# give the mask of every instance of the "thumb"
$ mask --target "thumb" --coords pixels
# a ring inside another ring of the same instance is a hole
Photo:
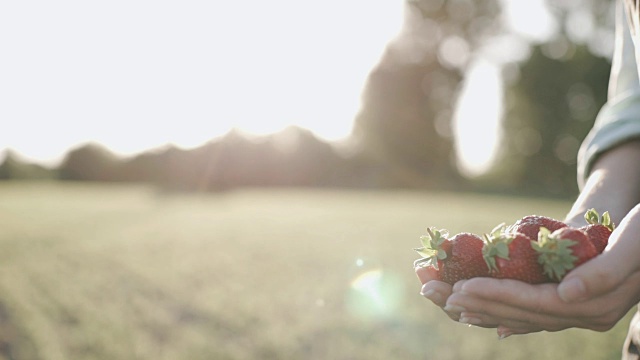
[[[572,271],[562,280],[557,289],[558,296],[565,302],[569,303],[574,302],[584,301],[612,291],[623,282],[626,277],[616,268],[616,262],[608,254],[599,256],[578,267]]]
[[[640,251],[640,242],[637,238],[640,233],[640,207],[636,207],[623,219],[619,227],[611,234],[608,247],[603,253],[571,271],[562,281],[557,288],[558,295],[564,302],[572,302],[588,300],[609,292],[615,289],[628,277],[638,269],[637,255]]]

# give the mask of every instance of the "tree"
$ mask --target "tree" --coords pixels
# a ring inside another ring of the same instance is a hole
[[[453,148],[451,138],[451,120],[456,94],[470,55],[496,28],[495,21],[499,8],[494,0],[471,1],[467,0],[452,0],[444,1],[420,0],[406,3],[406,22],[402,34],[390,44],[376,68],[371,72],[364,91],[361,110],[355,120],[354,137],[363,155],[384,163],[395,174],[399,174],[404,185],[427,186],[439,186],[455,184],[460,178],[453,163]]]
[[[5,156],[4,162],[0,165],[0,180],[45,180],[54,179],[56,176],[55,171],[36,164],[32,164],[19,160],[19,158],[13,151],[7,150]]]
[[[605,103],[610,66],[609,60],[592,55],[585,46],[573,46],[564,58],[555,59],[545,55],[544,46],[536,46],[531,57],[520,69],[521,79],[509,88],[506,94],[507,110],[503,125],[505,134],[500,159],[492,177],[505,186],[512,187],[516,186],[533,192],[560,195],[574,195],[578,191],[575,178],[576,170],[576,159],[579,145],[591,127],[599,109]]]
[[[118,167],[120,164],[120,160],[108,150],[102,146],[94,143],[90,143],[70,151],[65,157],[59,168],[59,175],[61,180],[98,181],[116,181],[120,180],[118,173]]]

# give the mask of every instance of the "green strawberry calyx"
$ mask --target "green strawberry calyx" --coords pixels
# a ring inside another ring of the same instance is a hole
[[[422,247],[413,249],[423,258],[414,261],[414,267],[427,267],[431,266],[438,270],[438,261],[443,260],[447,258],[447,253],[442,247],[448,236],[448,232],[443,229],[439,230],[434,227],[429,227],[427,230],[427,235],[420,236]]]
[[[601,215],[593,208],[587,211],[584,216],[585,220],[590,224],[597,224],[604,225],[612,231],[615,229],[615,226],[611,219],[608,211],[606,211]]]
[[[506,228],[504,222],[494,228],[490,233],[484,235],[484,244],[482,250],[483,257],[490,271],[499,271],[496,262],[496,257],[499,257],[503,259],[509,260],[509,245],[513,239],[512,233],[511,233],[509,228]]]
[[[559,281],[564,277],[569,270],[573,269],[578,258],[574,256],[571,247],[578,242],[568,239],[564,239],[552,233],[545,227],[541,227],[539,233],[539,238],[537,242],[532,242],[532,246],[538,253],[538,262],[543,266],[544,272],[549,278]]]

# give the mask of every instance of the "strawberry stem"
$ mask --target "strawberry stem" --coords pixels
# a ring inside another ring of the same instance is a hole
[[[605,226],[612,231],[615,229],[615,226],[611,220],[609,212],[605,211],[601,216],[593,207],[585,213],[584,217],[588,224],[600,224]]]
[[[429,227],[427,230],[427,235],[420,236],[422,247],[413,249],[423,258],[414,261],[414,267],[426,267],[431,266],[438,270],[438,260],[443,260],[447,258],[446,251],[441,247],[447,239],[448,233],[445,229],[439,230],[433,227]]]
[[[550,233],[548,229],[541,227],[540,232],[540,236],[538,242],[532,242],[532,246],[538,253],[538,262],[543,266],[544,272],[549,278],[561,281],[568,271],[573,269],[578,258],[574,256],[571,247],[578,243],[575,241],[561,238]]]

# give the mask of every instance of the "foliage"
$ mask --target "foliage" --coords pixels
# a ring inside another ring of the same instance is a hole
[[[88,144],[72,150],[59,167],[60,180],[116,182],[141,182],[155,184],[171,190],[225,190],[238,187],[279,186],[332,187],[357,187],[374,188],[394,186],[423,185],[419,180],[402,178],[403,173],[388,171],[384,164],[377,163],[358,154],[344,154],[330,144],[320,140],[307,130],[291,127],[279,134],[261,137],[248,137],[235,131],[195,149],[190,150],[168,147],[144,153],[128,159],[118,158],[100,145]]]
[[[55,171],[36,164],[32,164],[19,159],[13,151],[6,151],[5,158],[0,167],[0,180],[51,180],[57,178],[57,175]]]
[[[462,180],[453,165],[454,156],[449,123],[455,102],[455,95],[470,54],[493,29],[498,7],[493,0],[475,1],[462,0],[444,1],[419,0],[408,2],[406,8],[407,18],[403,32],[389,46],[377,66],[370,74],[363,93],[362,108],[355,120],[354,137],[362,152],[397,171],[408,170],[428,179],[432,186],[452,185]]]
[[[62,180],[106,181],[112,181],[117,180],[116,168],[120,160],[107,149],[100,145],[91,143],[72,150],[68,153],[59,168],[59,175]]]
[[[520,67],[520,80],[513,84],[506,93],[507,111],[503,123],[504,138],[501,157],[493,174],[494,186],[525,188],[539,193],[546,192],[556,195],[577,194],[576,167],[577,152],[581,142],[589,131],[598,112],[606,100],[610,64],[607,59],[593,56],[584,46],[572,46],[565,58],[552,59],[544,53],[544,46],[536,46],[529,60]]]

